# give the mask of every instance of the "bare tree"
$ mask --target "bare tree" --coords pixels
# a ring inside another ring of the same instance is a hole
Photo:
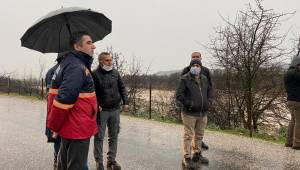
[[[44,60],[43,61],[42,56],[40,56],[39,59],[39,77],[38,77],[40,81],[42,79],[46,68],[46,64]]]
[[[133,58],[130,64],[129,63],[129,68],[127,73],[125,77],[127,88],[128,86],[128,90],[129,100],[131,104],[133,110],[136,115],[137,112],[139,107],[138,102],[140,98],[141,100],[141,96],[140,96],[143,90],[143,89],[140,88],[142,83],[139,79],[142,74],[142,72],[140,58],[133,57]]]
[[[210,48],[213,55],[218,61],[218,65],[225,69],[225,73],[227,77],[226,84],[227,89],[225,95],[229,96],[226,102],[230,102],[231,108],[236,107],[245,124],[250,131],[251,137],[253,128],[257,131],[257,122],[264,112],[272,106],[276,104],[276,100],[282,93],[282,83],[280,83],[282,78],[280,62],[284,58],[289,54],[287,50],[280,48],[285,39],[286,35],[279,35],[278,31],[280,25],[291,13],[277,13],[273,10],[263,8],[261,0],[256,0],[256,7],[249,4],[246,10],[238,12],[234,22],[232,22],[223,18],[226,24],[215,29],[215,37],[211,38]]]

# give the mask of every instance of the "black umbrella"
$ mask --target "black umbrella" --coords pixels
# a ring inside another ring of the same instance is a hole
[[[58,10],[51,12],[37,21],[34,25],[29,28],[21,38],[21,45],[28,48],[45,53],[58,53],[70,50],[69,41],[71,33],[81,31],[85,31],[90,34],[94,42],[102,39],[111,32],[111,20],[102,14],[89,9],[85,9],[77,7],[70,7],[68,8],[62,8]]]

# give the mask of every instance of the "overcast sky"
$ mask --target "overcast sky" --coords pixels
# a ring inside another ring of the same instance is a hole
[[[33,0],[10,0],[1,2],[0,11],[0,19],[1,27],[0,31],[1,39],[0,43],[1,53],[0,72],[13,72],[18,75],[29,74],[38,75],[40,69],[39,62],[43,64],[48,68],[54,64],[56,54],[44,54],[21,47],[20,38],[24,33],[35,21],[49,12],[58,9],[62,6],[67,7],[74,6],[88,8],[98,11],[104,14],[112,20],[112,33],[96,44],[98,53],[105,50],[107,46],[113,46],[114,50],[122,53],[129,62],[133,56],[140,57],[142,62],[145,67],[151,64],[151,72],[181,69],[189,63],[191,52],[197,50],[203,52],[203,64],[213,68],[214,62],[205,48],[196,43],[209,44],[209,35],[213,36],[213,28],[223,23],[220,14],[224,17],[234,19],[238,10],[245,9],[248,2],[252,3],[255,1],[247,0],[170,0],[104,0],[53,0],[49,1]],[[279,12],[286,12],[297,11],[296,15],[291,19],[283,24],[282,31],[285,32],[291,27],[287,47],[292,45],[290,40],[293,36],[299,35],[300,29],[300,16],[299,12],[300,4],[300,0],[264,0],[263,5],[267,8],[272,8]]]

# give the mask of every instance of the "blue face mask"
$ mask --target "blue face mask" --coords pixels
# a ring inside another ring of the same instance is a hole
[[[195,75],[199,75],[201,70],[201,68],[199,67],[194,66],[190,68],[190,70],[191,74]]]

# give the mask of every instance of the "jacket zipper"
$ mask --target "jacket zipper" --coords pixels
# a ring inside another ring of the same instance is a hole
[[[200,80],[199,83],[199,85],[198,82],[196,82],[198,85],[199,90],[200,90],[201,100],[201,107],[200,116],[203,111],[203,98],[202,89],[200,83],[201,83],[200,76],[199,79]]]
[[[203,96],[201,87],[199,86],[201,98],[201,110],[200,115],[203,111]]]

